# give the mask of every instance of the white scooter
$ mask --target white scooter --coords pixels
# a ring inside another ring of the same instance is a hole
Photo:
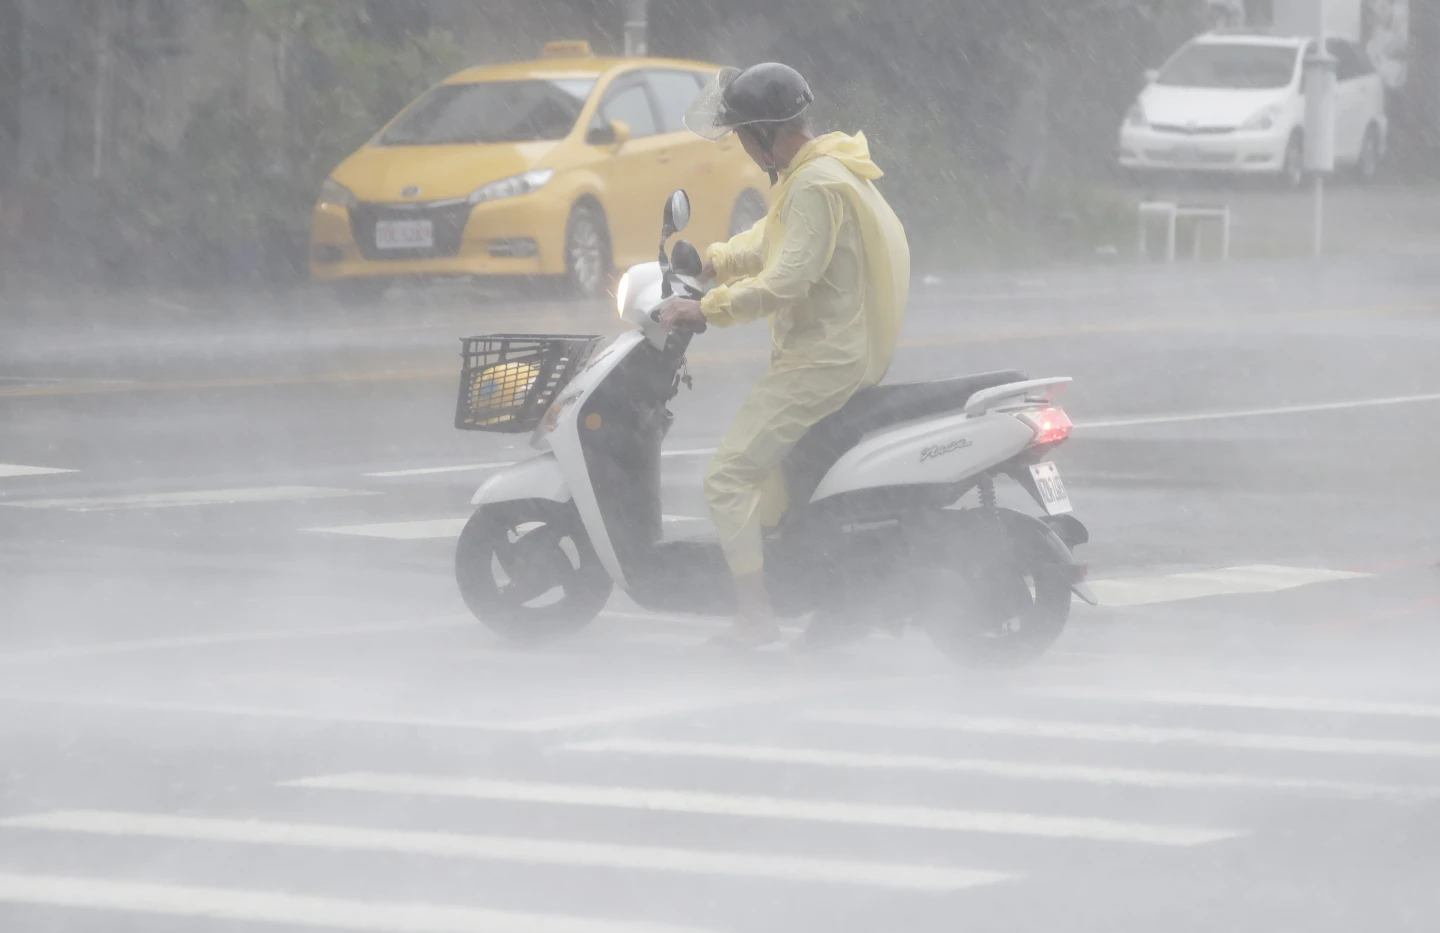
[[[1070,420],[1048,395],[1069,377],[1031,380],[1016,370],[925,383],[884,385],[859,391],[841,410],[810,429],[784,465],[791,508],[779,527],[766,536],[765,566],[772,602],[781,617],[815,613],[817,621],[863,634],[874,624],[895,630],[916,624],[949,656],[965,664],[1009,665],[1037,658],[1057,639],[1068,619],[1072,592],[1094,604],[1072,548],[1088,541],[1049,454],[1070,435]],[[661,501],[661,445],[674,418],[666,406],[687,379],[685,352],[696,330],[669,332],[656,320],[660,304],[672,294],[701,296],[700,257],[692,245],[681,239],[668,260],[664,243],[689,223],[689,196],[677,190],[666,204],[658,262],[632,267],[618,287],[619,312],[636,326],[593,355],[599,336],[501,335],[465,339],[466,360],[456,421],[459,428],[532,433],[539,456],[495,473],[473,495],[476,510],[460,536],[455,560],[458,586],[468,607],[487,626],[518,641],[577,631],[595,619],[617,586],[641,607],[659,611],[727,616],[736,610],[733,583],[717,541],[664,540]],[[1046,513],[1040,518],[997,506],[994,479],[1001,474],[1017,481]],[[977,506],[956,507],[969,490],[977,490]]]

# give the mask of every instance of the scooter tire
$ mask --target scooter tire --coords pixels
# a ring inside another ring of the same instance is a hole
[[[531,643],[572,634],[583,629],[597,617],[611,595],[613,584],[593,548],[572,505],[538,500],[482,506],[468,519],[457,542],[455,570],[458,587],[468,609],[485,626],[512,641]],[[544,573],[553,572],[556,578],[554,586],[520,602],[495,579],[493,564],[498,558],[503,570],[537,574],[544,583]],[[575,558],[561,549],[558,541],[551,549],[518,549],[509,534],[530,523],[552,528],[562,541],[567,539],[574,544]],[[560,600],[539,606],[524,605],[558,586],[563,591]]]

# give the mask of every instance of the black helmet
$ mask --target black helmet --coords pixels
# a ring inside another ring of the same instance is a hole
[[[804,78],[794,69],[783,64],[771,62],[756,65],[742,71],[732,67],[722,69],[692,103],[684,118],[685,127],[711,141],[720,139],[738,127],[780,123],[801,116],[815,98]],[[757,134],[763,142],[773,137],[768,127],[759,127]]]

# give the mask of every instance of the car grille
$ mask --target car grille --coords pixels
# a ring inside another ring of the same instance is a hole
[[[1165,149],[1147,149],[1144,154],[1153,161],[1189,164],[1226,164],[1235,161],[1236,154],[1231,152],[1199,151],[1189,152]]]
[[[368,260],[405,260],[452,257],[458,254],[472,207],[464,200],[425,204],[406,205],[362,203],[349,210],[352,235],[362,255]],[[408,249],[376,249],[376,224],[383,220],[428,220],[433,221],[433,247]]]
[[[1233,132],[1235,128],[1226,126],[1186,126],[1167,124],[1152,124],[1152,129],[1157,132],[1184,135],[1218,135]]]

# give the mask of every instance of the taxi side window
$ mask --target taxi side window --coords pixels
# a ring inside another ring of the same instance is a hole
[[[594,129],[599,129],[616,120],[626,123],[630,129],[630,138],[635,139],[653,135],[658,132],[654,114],[647,91],[643,83],[626,81],[624,85],[608,93],[597,111]]]
[[[662,132],[669,133],[684,131],[683,116],[704,85],[699,75],[695,72],[663,69],[653,69],[645,73],[655,95],[661,116]]]

